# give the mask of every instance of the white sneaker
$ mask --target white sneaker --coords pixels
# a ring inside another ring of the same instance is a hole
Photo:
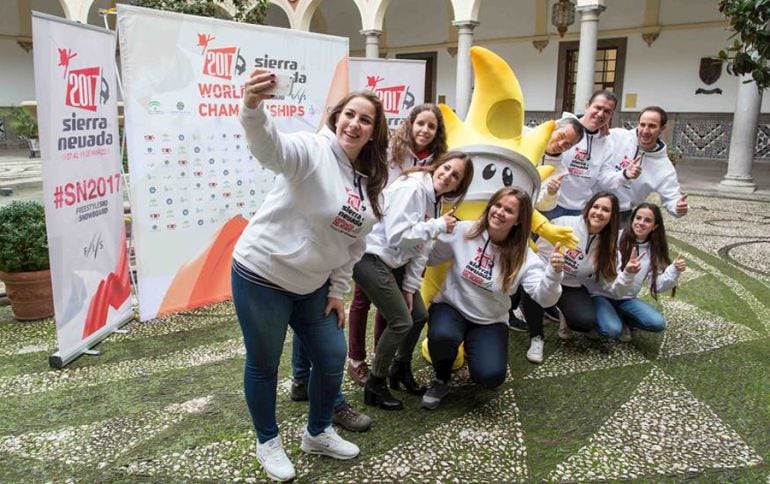
[[[559,328],[557,333],[559,338],[563,340],[572,340],[573,336],[572,330],[568,326],[564,317],[564,315],[560,312]]]
[[[529,361],[536,364],[542,363],[543,359],[544,340],[540,336],[536,336],[532,338],[531,337],[529,350],[527,351],[526,356]]]
[[[264,443],[260,443],[257,439],[256,449],[257,459],[269,477],[273,480],[281,482],[291,480],[295,478],[295,468],[282,447],[282,441],[280,435]]]
[[[619,341],[624,342],[630,342],[632,338],[632,336],[631,327],[624,323],[619,337]]]
[[[329,426],[321,433],[315,436],[311,436],[306,428],[302,438],[301,449],[305,453],[325,455],[342,460],[351,459],[359,455],[360,451],[359,447],[355,444],[345,440],[338,435],[332,426]]]

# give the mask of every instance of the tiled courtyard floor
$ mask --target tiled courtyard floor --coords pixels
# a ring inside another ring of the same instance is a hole
[[[546,325],[546,359],[541,365],[528,364],[524,355],[528,342],[524,333],[509,334],[509,374],[506,383],[495,393],[470,384],[462,370],[455,375],[453,392],[437,411],[420,410],[418,398],[402,394],[407,408],[400,412],[365,411],[375,419],[374,429],[364,434],[343,433],[362,448],[362,455],[347,463],[300,454],[299,440],[307,414],[306,405],[289,401],[289,338],[279,376],[278,417],[284,438],[298,472],[298,481],[353,482],[508,482],[638,480],[645,481],[770,482],[770,214],[770,201],[690,195],[691,213],[681,220],[666,219],[673,254],[683,254],[690,266],[673,300],[667,293],[658,301],[670,324],[662,335],[635,333],[631,344],[578,339],[564,343],[556,337],[554,324]],[[49,371],[46,357],[56,349],[53,321],[24,324],[11,321],[8,307],[0,308],[0,482],[177,482],[264,481],[266,477],[254,460],[254,435],[241,393],[243,353],[232,305],[225,303],[143,324],[129,323],[127,334],[114,334],[100,345],[101,357],[82,357],[62,371]],[[350,402],[363,411],[362,390],[346,379],[343,388]],[[415,361],[417,378],[427,382],[431,371],[417,355]]]

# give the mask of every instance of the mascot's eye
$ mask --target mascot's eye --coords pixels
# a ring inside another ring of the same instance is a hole
[[[496,167],[494,163],[490,163],[484,167],[482,175],[485,180],[487,180],[492,179],[496,172]]]
[[[502,180],[505,187],[509,187],[512,185],[513,181],[513,175],[512,171],[509,167],[505,167],[502,173]]]

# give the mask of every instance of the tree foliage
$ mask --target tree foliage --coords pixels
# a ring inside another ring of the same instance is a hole
[[[223,18],[229,19],[230,15],[225,7],[229,3],[235,7],[235,13],[232,19],[243,23],[264,24],[269,0],[232,0],[228,2],[224,0],[129,0],[130,4],[143,7],[208,17]]]
[[[728,72],[733,75],[751,75],[756,84],[761,91],[770,86],[770,68],[767,63],[770,58],[770,31],[768,31],[768,22],[770,18],[770,0],[719,0],[719,11],[729,19],[731,29],[735,32],[730,37],[732,44],[719,52],[719,58],[726,62]]]

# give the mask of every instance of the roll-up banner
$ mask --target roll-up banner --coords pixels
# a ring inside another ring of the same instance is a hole
[[[413,107],[424,102],[425,90],[425,75],[426,61],[420,60],[360,58],[350,58],[349,74],[351,90],[362,90],[367,89],[375,92],[382,101],[390,130],[395,129],[398,125],[408,114]]]
[[[271,187],[274,177],[251,157],[238,118],[244,83],[254,68],[270,69],[292,85],[284,99],[264,102],[282,131],[317,130],[325,123],[327,110],[348,92],[348,39],[285,29],[252,25],[118,5],[118,18],[132,201],[132,209],[141,320],[231,298],[230,282],[231,254],[237,239]]]
[[[133,317],[123,214],[123,202],[116,97],[117,93],[115,63],[116,37],[111,31],[33,12],[32,22],[33,32],[35,84],[43,175],[43,190],[59,351],[49,359],[54,367],[63,366]]]

